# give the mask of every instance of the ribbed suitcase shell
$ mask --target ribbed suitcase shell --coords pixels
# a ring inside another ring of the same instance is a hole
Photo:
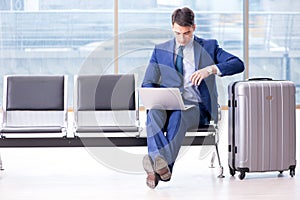
[[[293,177],[295,173],[296,159],[296,139],[295,86],[293,82],[287,81],[257,80],[251,81],[241,81],[230,84],[228,89],[229,99],[228,103],[229,109],[229,135],[228,139],[229,145],[229,163],[230,173],[233,177],[236,171],[240,171],[239,179],[243,179],[246,172],[255,172],[278,171],[281,173],[286,170],[290,170],[290,175]]]

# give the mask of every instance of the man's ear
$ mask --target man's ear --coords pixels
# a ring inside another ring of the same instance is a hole
[[[193,29],[195,32],[196,28],[196,24],[193,25]]]

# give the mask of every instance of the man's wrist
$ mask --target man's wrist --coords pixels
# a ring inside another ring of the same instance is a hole
[[[217,66],[218,65],[211,65],[205,68],[209,74],[209,75],[213,74],[216,75],[221,76],[222,74]]]
[[[212,64],[211,66],[209,66],[205,68],[209,75],[214,74],[214,68]]]

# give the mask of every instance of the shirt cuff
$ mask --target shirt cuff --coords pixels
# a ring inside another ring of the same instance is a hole
[[[218,67],[217,66],[218,65],[214,65],[216,66],[217,73],[218,76],[222,76],[222,74]]]

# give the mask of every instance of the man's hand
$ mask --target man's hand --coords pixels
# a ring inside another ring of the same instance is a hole
[[[201,81],[206,78],[212,74],[215,74],[216,72],[215,66],[213,65],[212,65],[196,71],[191,75],[190,79],[193,85],[200,85]]]

